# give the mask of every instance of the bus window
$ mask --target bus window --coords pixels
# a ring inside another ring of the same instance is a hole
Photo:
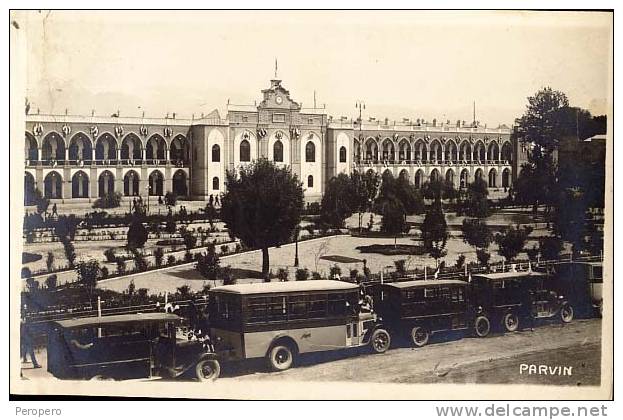
[[[327,313],[327,295],[310,295],[309,297],[308,318],[322,318],[326,317]]]
[[[291,320],[303,319],[307,318],[307,296],[303,295],[293,296],[288,296],[288,318]]]
[[[251,324],[256,323],[261,323],[266,321],[267,309],[266,298],[262,297],[257,298],[249,298],[247,305],[248,308],[247,323]]]
[[[451,292],[452,296],[452,301],[455,302],[463,302],[464,300],[464,292],[462,287],[455,287],[457,288],[453,288]]]
[[[416,289],[407,290],[405,291],[404,300],[405,303],[409,303],[422,302],[424,299],[424,289],[420,288],[414,288]]]
[[[338,293],[334,294],[329,294],[328,299],[328,317],[344,316],[346,313],[346,302],[345,297],[343,293]]]
[[[287,319],[286,302],[286,296],[277,296],[268,298],[268,321],[284,321]]]

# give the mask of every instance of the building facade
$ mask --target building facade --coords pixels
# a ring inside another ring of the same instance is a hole
[[[489,128],[475,124],[412,121],[392,122],[385,120],[333,119],[322,109],[305,109],[292,99],[280,80],[274,79],[268,89],[263,90],[261,103],[253,106],[228,106],[226,118],[221,118],[217,111],[197,119],[161,118],[144,118],[55,115],[27,115],[25,142],[25,201],[38,189],[54,202],[91,201],[110,192],[120,192],[123,196],[162,195],[169,191],[187,199],[202,200],[225,191],[225,172],[263,157],[283,166],[289,166],[302,182],[307,202],[320,200],[327,181],[338,174],[359,171],[391,172],[395,176],[406,177],[419,186],[429,179],[447,179],[460,189],[478,177],[487,181],[492,195],[506,193],[516,175],[522,151],[516,142],[511,140],[511,130],[507,127]]]

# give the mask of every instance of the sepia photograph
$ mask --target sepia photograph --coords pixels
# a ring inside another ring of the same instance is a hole
[[[10,393],[18,395],[234,399],[610,399],[613,394],[613,11],[417,10],[11,10],[9,26],[10,110]]]

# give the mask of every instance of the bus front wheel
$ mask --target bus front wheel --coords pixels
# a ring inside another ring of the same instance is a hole
[[[214,381],[219,377],[220,373],[220,365],[217,360],[209,359],[205,359],[198,362],[195,369],[196,378],[201,382],[209,381],[210,380]]]
[[[268,357],[269,366],[275,371],[283,371],[289,369],[293,365],[294,359],[294,353],[290,346],[286,344],[278,344],[273,346],[269,352]]]
[[[391,338],[389,334],[386,330],[382,329],[376,329],[373,333],[370,339],[370,344],[371,348],[374,353],[382,353],[386,352],[389,348],[391,343]]]
[[[503,321],[504,326],[507,332],[516,332],[519,326],[519,319],[518,317],[515,313],[511,312],[505,315]]]

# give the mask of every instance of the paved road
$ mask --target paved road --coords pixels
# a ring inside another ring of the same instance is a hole
[[[600,359],[601,321],[597,319],[587,320],[577,320],[565,326],[553,323],[539,326],[533,331],[528,330],[511,334],[497,335],[484,339],[468,338],[438,341],[419,349],[405,347],[395,348],[382,355],[362,354],[355,352],[333,352],[305,357],[297,367],[281,373],[267,372],[261,363],[245,363],[241,365],[224,365],[221,381],[232,382],[251,380],[316,381],[341,381],[403,383],[517,383],[571,385],[575,386],[598,385],[600,381]],[[572,366],[572,376],[521,375],[519,369],[522,364],[545,364],[551,366]],[[43,369],[32,370],[28,364],[24,364],[23,375],[30,379],[50,376],[45,370],[45,349],[38,354],[39,360],[44,365]]]

